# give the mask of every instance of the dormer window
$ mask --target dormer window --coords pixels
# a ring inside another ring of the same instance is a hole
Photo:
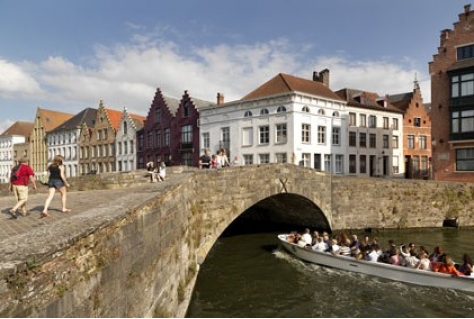
[[[302,109],[303,112],[310,113],[310,110],[308,106],[304,106]]]
[[[339,117],[340,116],[339,113],[340,112],[334,111],[332,115],[334,117]]]
[[[253,115],[251,111],[249,110],[247,110],[244,114],[244,116],[245,118],[250,117],[254,116]]]
[[[268,109],[264,108],[265,109],[261,109],[260,114],[261,115],[268,115],[269,113]]]
[[[277,113],[285,113],[287,111],[285,106],[280,106],[279,108],[278,106]]]

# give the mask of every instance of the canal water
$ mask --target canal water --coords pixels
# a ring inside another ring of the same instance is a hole
[[[276,236],[279,233],[260,233],[221,237],[216,243],[201,267],[191,302],[188,309],[187,317],[371,317],[375,318],[388,317],[474,317],[474,293],[462,292],[448,289],[432,288],[396,282],[369,276],[331,269],[303,262],[286,253],[278,244]],[[437,229],[400,231],[394,230],[387,231],[355,232],[360,236],[377,236],[385,248],[390,238],[398,244],[407,244],[411,242],[427,247],[431,253],[434,246],[439,245],[456,260],[460,260],[464,251],[474,257],[474,229],[464,229],[445,228]]]

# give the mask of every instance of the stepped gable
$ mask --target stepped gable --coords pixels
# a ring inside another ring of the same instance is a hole
[[[97,116],[98,110],[93,108],[86,108],[76,115],[72,117],[72,118],[61,124],[59,126],[52,130],[52,132],[61,130],[66,129],[72,129],[77,128],[84,124],[89,127],[93,127]]]
[[[120,119],[122,120],[123,117],[129,117],[133,126],[135,130],[138,130],[144,127],[144,123],[146,119],[144,116],[139,115],[131,113],[128,112],[127,108],[124,108],[123,115],[124,116]]]
[[[34,126],[34,122],[21,121],[17,121],[14,123],[1,134],[0,135],[1,136],[10,136],[15,135],[24,136],[28,138],[29,138],[31,132]]]
[[[403,113],[403,111],[396,107],[392,105],[388,99],[384,97],[380,97],[377,93],[365,91],[361,90],[345,88],[335,92],[343,100],[347,101],[349,107],[350,106],[374,110],[385,111],[397,113]]]
[[[180,102],[178,99],[162,95],[163,99],[163,100],[170,113],[175,117],[180,104]]]
[[[321,82],[301,78],[287,74],[279,73],[279,74],[242,98],[241,101],[256,99],[289,92],[299,92],[334,100],[341,100],[341,98],[325,85]]]
[[[45,132],[49,132],[51,131],[65,122],[73,117],[73,115],[68,113],[61,112],[50,110],[39,108],[38,107],[38,111],[37,116],[38,116],[42,119]]]

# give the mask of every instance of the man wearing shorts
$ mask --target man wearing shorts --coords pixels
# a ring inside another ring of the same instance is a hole
[[[36,189],[36,182],[34,177],[34,173],[31,167],[27,165],[27,161],[26,158],[21,158],[18,163],[19,167],[15,172],[12,170],[11,174],[17,174],[15,179],[11,178],[9,190],[13,192],[17,200],[17,204],[9,211],[10,215],[15,219],[17,218],[17,210],[21,208],[22,215],[25,216],[29,215],[26,205],[28,198],[28,185],[31,180],[34,189]]]

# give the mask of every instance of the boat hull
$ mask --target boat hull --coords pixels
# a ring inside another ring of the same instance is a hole
[[[286,240],[287,235],[277,235],[282,246],[290,253],[296,257],[304,261],[342,270],[376,276],[381,278],[419,285],[443,288],[474,292],[474,277],[470,276],[464,276],[454,277],[450,275],[436,272],[420,270],[399,266],[376,262],[377,263],[363,260],[357,260],[353,257],[347,256],[333,255],[329,253],[317,252],[307,248],[301,247]]]

